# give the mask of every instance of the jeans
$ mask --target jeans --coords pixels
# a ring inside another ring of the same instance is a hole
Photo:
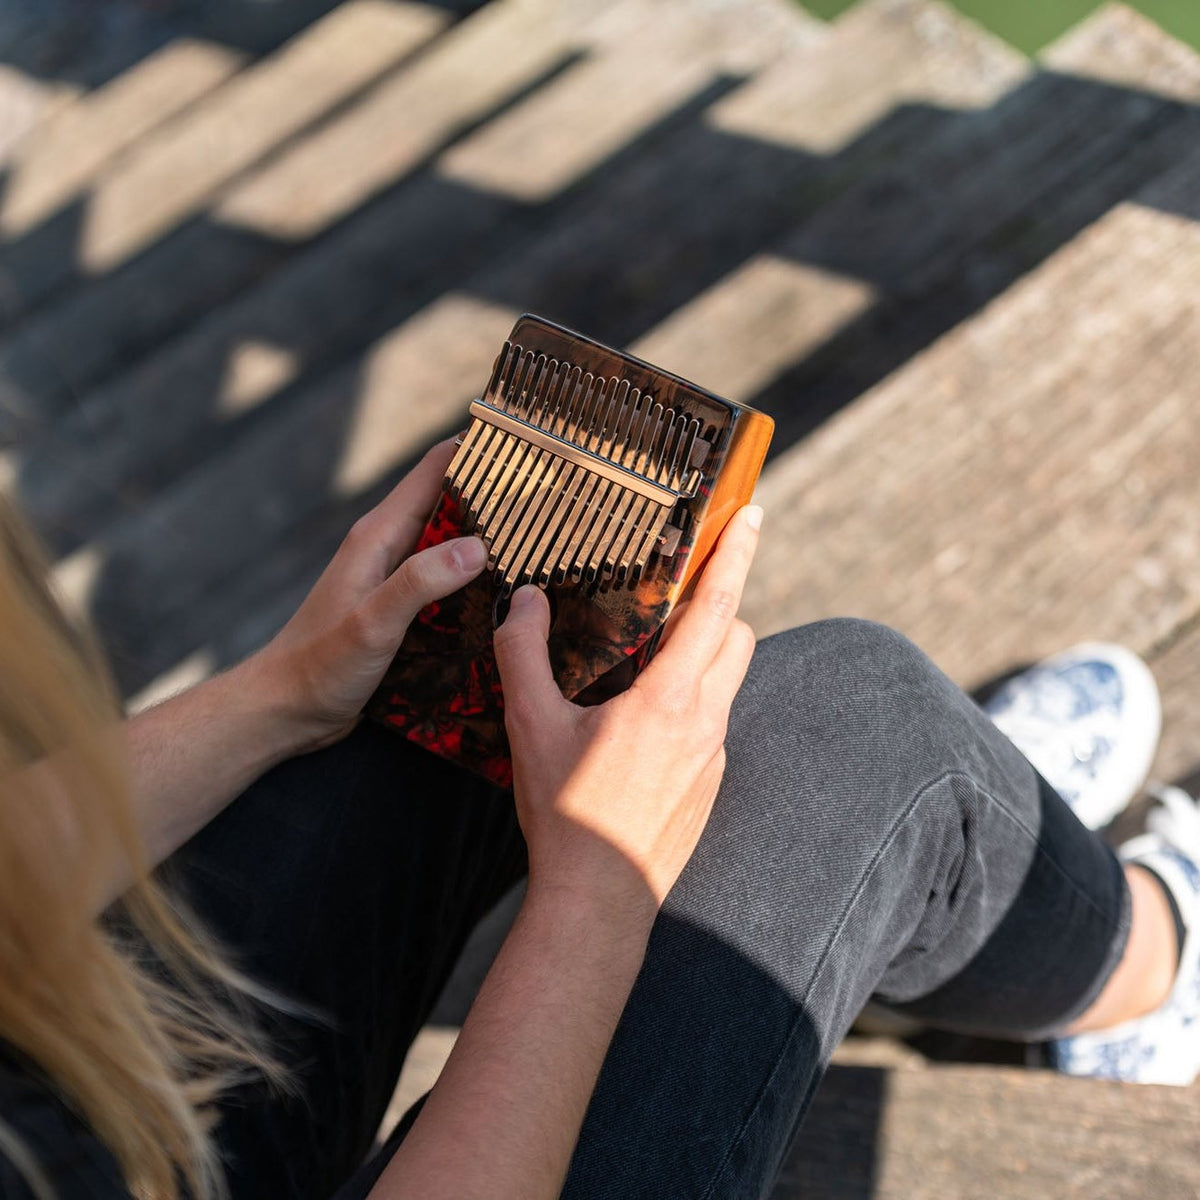
[[[730,718],[727,771],[708,827],[653,929],[645,960],[601,1071],[563,1192],[567,1200],[765,1197],[835,1046],[869,997],[942,1028],[1035,1040],[1062,1028],[1092,1003],[1123,954],[1131,903],[1120,866],[976,706],[903,637],[872,623],[837,619],[762,641]],[[302,1090],[292,1099],[245,1087],[228,1102],[219,1133],[234,1196],[360,1200],[377,1177],[414,1115],[367,1159],[406,1051],[427,1016],[472,926],[524,871],[524,850],[510,797],[380,727],[365,725],[334,747],[282,764],[258,782],[171,860],[180,884],[244,968],[322,1016],[274,1013],[269,1028]]]

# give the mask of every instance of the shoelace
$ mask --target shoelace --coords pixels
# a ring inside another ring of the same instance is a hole
[[[1182,788],[1175,786],[1157,786],[1149,789],[1151,794],[1160,804],[1149,813],[1147,820],[1147,830],[1195,861],[1200,863],[1200,805]]]

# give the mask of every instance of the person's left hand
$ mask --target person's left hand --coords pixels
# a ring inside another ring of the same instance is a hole
[[[486,551],[478,537],[457,538],[412,554],[437,498],[442,479],[455,450],[452,440],[436,445],[379,505],[358,519],[297,613],[271,642],[243,665],[274,711],[288,722],[294,752],[316,749],[340,740],[357,722],[363,706],[382,678],[414,617],[425,606],[456,591],[478,575],[485,565]]]

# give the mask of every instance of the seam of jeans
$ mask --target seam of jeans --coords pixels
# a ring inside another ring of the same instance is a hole
[[[713,1200],[714,1190],[735,1150],[744,1140],[776,1078],[780,1064],[791,1046],[811,995],[819,984],[830,955],[847,924],[849,915],[861,898],[866,886],[903,827],[926,796],[934,789],[950,779],[961,778],[968,782],[1012,821],[1034,844],[1035,853],[1043,854],[1072,890],[1099,915],[1105,915],[1042,848],[1037,835],[999,800],[961,769],[953,768],[920,786],[902,812],[898,814],[862,875],[846,904],[818,960],[809,984],[799,1002],[798,1009],[775,1063],[761,1087],[759,1093],[713,1174],[711,1181],[700,1200]]]

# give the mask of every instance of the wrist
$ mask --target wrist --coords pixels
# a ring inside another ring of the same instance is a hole
[[[653,891],[631,863],[623,860],[608,865],[603,872],[572,872],[568,875],[543,873],[531,864],[525,907],[554,914],[560,919],[599,933],[619,933],[624,938],[643,935],[647,938],[660,908]]]
[[[230,702],[252,728],[258,741],[273,760],[278,761],[318,748],[327,730],[319,730],[299,702],[296,689],[288,685],[286,674],[263,650],[218,677],[228,689]]]

